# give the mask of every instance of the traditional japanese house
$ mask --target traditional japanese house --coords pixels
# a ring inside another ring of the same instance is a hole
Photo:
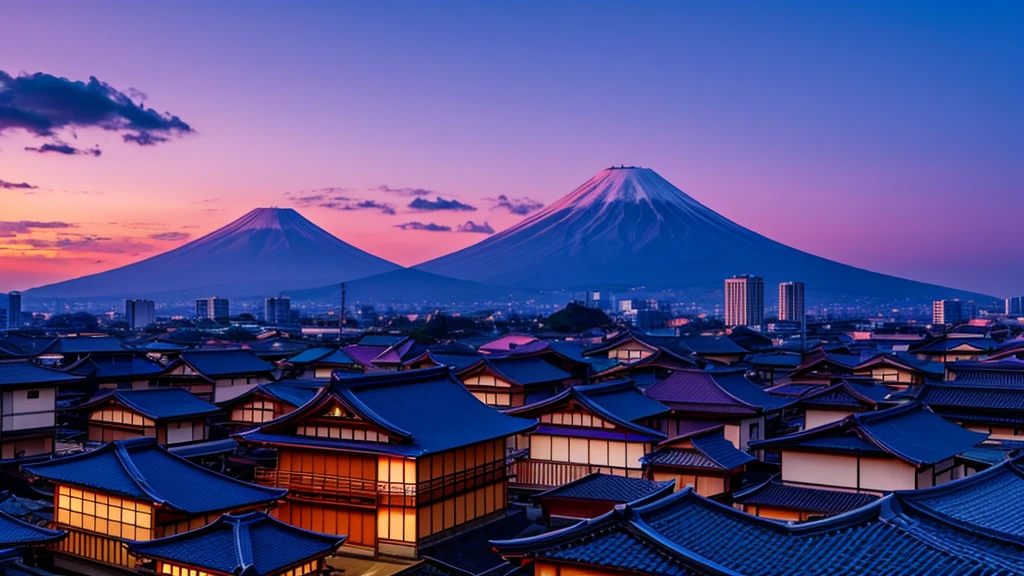
[[[513,448],[516,452],[514,486],[521,489],[540,490],[562,485],[595,472],[637,478],[643,477],[640,459],[666,436],[659,430],[660,418],[667,413],[666,407],[644,396],[630,380],[583,386],[574,386],[545,401],[508,410],[508,414],[537,419],[541,422],[537,429],[514,438]]]
[[[210,524],[193,530],[154,540],[128,542],[128,549],[133,555],[142,559],[145,567],[158,575],[183,576],[303,576],[309,574],[321,574],[328,570],[324,559],[342,545],[346,537],[309,532],[279,521],[262,512],[252,512],[245,514],[225,514]]]
[[[1024,572],[1024,533],[1018,520],[1024,512],[1024,483],[1019,470],[1001,466],[970,478],[935,489],[889,495],[850,513],[805,525],[792,525],[753,516],[685,490],[647,504],[624,504],[597,518],[578,523],[570,528],[515,540],[491,541],[495,549],[512,563],[529,567],[536,576],[555,576],[644,574],[649,576],[813,574],[819,576],[881,575],[922,576],[965,574],[992,576]]]
[[[472,365],[459,371],[457,376],[472,394],[487,405],[499,408],[519,407],[530,404],[552,397],[564,387],[563,382],[571,375],[538,357],[521,357],[514,356],[498,358],[484,357]]]
[[[292,367],[291,375],[297,378],[329,380],[332,372],[336,370],[351,372],[363,372],[363,366],[337,347],[314,347],[306,350],[288,359],[287,364]]]
[[[943,419],[918,402],[914,402],[885,410],[850,415],[842,420],[786,436],[752,443],[752,447],[778,452],[781,459],[781,481],[787,484],[877,493],[929,487],[945,483],[963,476],[963,467],[954,458],[984,441],[987,435],[969,431]]]
[[[471,523],[504,514],[507,503],[506,443],[511,436],[527,432],[536,425],[535,421],[512,417],[491,409],[474,398],[446,367],[339,377],[302,407],[253,431],[237,436],[238,441],[248,446],[277,448],[277,468],[257,470],[257,479],[265,485],[290,489],[284,504],[274,512],[279,519],[308,530],[349,536],[342,550],[354,554],[382,554],[415,558],[421,546],[465,528]]]
[[[163,373],[165,366],[143,354],[133,352],[128,354],[87,355],[64,369],[67,372],[85,378],[90,390],[131,389],[144,389],[154,385],[159,375]]]
[[[869,377],[875,380],[902,387],[923,385],[926,381],[943,380],[945,368],[943,364],[929,360],[922,360],[915,356],[905,353],[891,352],[877,355],[862,362],[853,368],[854,375]]]
[[[753,456],[736,448],[724,435],[724,425],[721,424],[665,440],[658,444],[656,449],[641,459],[646,477],[659,482],[674,480],[676,491],[689,487],[702,496],[711,496],[731,491],[738,485],[747,465],[757,460]]]
[[[539,341],[535,336],[527,334],[513,333],[506,334],[488,342],[482,344],[477,348],[481,353],[488,354],[505,355],[524,345],[531,344]]]
[[[80,573],[96,573],[96,569],[133,570],[137,559],[123,547],[126,541],[147,541],[195,529],[210,523],[225,512],[241,512],[267,508],[284,496],[285,490],[249,484],[218,474],[172,454],[150,437],[109,443],[98,449],[24,467],[27,472],[53,484],[55,528],[68,532],[68,537],[53,546],[58,567]]]
[[[938,339],[929,341],[920,345],[910,346],[909,353],[916,355],[919,359],[942,363],[946,363],[964,360],[975,360],[989,355],[997,351],[1001,346],[997,341],[987,338],[969,338],[945,336]]]
[[[1016,387],[1024,388],[1024,361],[1011,356],[981,361],[965,361],[953,362],[946,365],[946,380],[963,384],[978,384],[983,386]]]
[[[177,359],[183,351],[189,349],[194,345],[158,340],[139,346],[139,349],[145,352],[148,357],[153,360],[165,365]]]
[[[28,459],[48,459],[53,453],[55,440],[57,396],[58,388],[64,386],[74,386],[81,381],[81,377],[37,366],[25,360],[0,361],[0,438],[0,463],[16,464]]]
[[[951,381],[930,383],[923,387],[917,398],[937,414],[970,430],[986,434],[994,441],[1024,441],[1024,386],[1015,382],[1016,377],[1024,378],[1024,371],[1008,378],[1013,373],[995,372],[971,372],[964,371],[956,373],[958,379]]]
[[[367,334],[361,338],[357,344],[347,346],[342,349],[348,356],[354,360],[367,372],[400,370],[405,363],[421,355],[427,349],[406,336],[401,336],[386,334]]]
[[[132,350],[116,337],[95,335],[97,336],[67,336],[56,338],[44,349],[37,354],[38,360],[44,364],[62,367],[70,365],[87,356],[100,356],[124,354]]]
[[[805,356],[802,362],[789,374],[790,382],[802,384],[828,384],[833,383],[835,379],[847,376],[852,376],[856,367],[860,364],[860,355],[833,353],[822,350],[818,350]]]
[[[780,351],[764,352],[748,355],[745,360],[756,374],[756,379],[768,386],[779,384],[788,379],[790,374],[802,363],[802,356],[799,352]]]
[[[781,412],[793,403],[793,399],[770,395],[760,386],[748,380],[743,371],[727,371],[711,372],[696,370],[681,370],[648,389],[646,395],[668,407],[672,412],[663,420],[662,429],[671,437],[683,435],[723,423],[724,436],[738,448],[744,451],[750,443],[782,428]]]
[[[211,416],[220,412],[220,408],[195,396],[183,388],[172,387],[137,390],[114,390],[101,394],[78,408],[88,416],[88,440],[94,442],[106,442],[143,437],[154,437],[163,447],[204,441],[208,439],[208,421]]]
[[[840,379],[836,384],[816,386],[801,396],[795,404],[795,408],[804,412],[804,429],[809,429],[841,420],[854,413],[870,412],[895,406],[901,402],[892,396],[901,390],[877,383],[873,380],[850,377]]]
[[[786,521],[799,522],[829,517],[845,513],[872,503],[880,498],[878,494],[828,488],[829,489],[785,483],[776,475],[766,475],[765,479],[735,492],[733,496],[734,507],[754,516]]]
[[[730,365],[738,362],[748,355],[749,351],[740,346],[730,339],[725,337],[701,336],[682,338],[683,345],[692,351],[694,355],[702,360],[722,365]]]
[[[727,330],[727,337],[739,346],[746,350],[755,351],[772,351],[775,347],[775,342],[770,336],[746,326],[737,326]]]
[[[598,373],[593,377],[598,380],[631,378],[643,389],[666,377],[677,370],[697,367],[697,361],[693,352],[678,338],[648,336],[632,331],[626,331],[588,349],[583,353],[588,356],[600,356],[616,360],[617,364]]]
[[[241,395],[220,404],[228,418],[223,425],[231,431],[237,431],[261,425],[291,412],[303,405],[311,399],[323,388],[329,385],[329,381],[319,380],[288,380],[280,382],[260,385]]]
[[[405,369],[418,369],[445,366],[451,367],[454,371],[458,372],[476,364],[482,360],[483,355],[475,352],[467,352],[461,351],[457,353],[429,350],[405,364]]]
[[[275,380],[275,365],[259,358],[247,349],[201,349],[184,351],[178,359],[167,366],[159,379],[160,383],[183,387],[197,396],[216,403],[225,401],[248,391],[259,384],[264,384]]]
[[[54,543],[66,537],[68,533],[57,530],[53,530],[23,521],[0,510],[0,550],[5,550],[16,548],[38,547]]]
[[[566,484],[535,495],[532,499],[540,505],[544,521],[551,526],[552,521],[578,520],[597,517],[611,510],[617,505],[633,502],[634,503],[650,502],[670,494],[674,491],[674,481],[656,482],[641,478],[633,478],[597,473],[593,473]]]
[[[431,557],[425,556],[414,564],[395,573],[391,576],[476,576],[473,572],[467,571]],[[494,576],[513,576],[507,572],[499,571],[495,571]]]

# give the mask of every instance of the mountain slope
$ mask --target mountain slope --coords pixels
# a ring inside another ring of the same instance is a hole
[[[173,250],[117,269],[33,289],[25,293],[32,298],[65,297],[102,298],[156,296],[204,297],[214,295],[226,297],[273,295],[281,291],[355,279],[398,269],[397,265],[347,244],[317,226],[292,209],[258,208],[222,228]]]
[[[498,286],[451,278],[413,269],[400,269],[346,283],[346,300],[350,303],[387,303],[460,304],[498,302],[507,302],[520,298],[532,296],[533,292],[505,286]],[[341,289],[337,283],[321,287],[289,292],[292,302],[306,300],[339,302]]]
[[[764,276],[770,292],[773,283],[790,280],[807,282],[808,290],[820,293],[931,298],[950,296],[974,297],[978,295],[863,270],[793,249],[738,225],[694,200],[649,168],[612,168],[602,171],[568,195],[516,225],[477,244],[419,265],[415,268],[438,274],[475,281],[531,288],[599,288],[611,286],[645,286],[653,288],[720,288],[727,277],[748,272]]]

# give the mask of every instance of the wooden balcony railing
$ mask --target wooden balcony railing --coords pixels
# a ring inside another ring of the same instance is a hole
[[[518,458],[511,465],[514,475],[513,484],[523,487],[556,487],[579,479],[587,475],[597,472],[613,475],[633,477],[638,478],[642,476],[642,470],[600,465],[571,463]]]
[[[292,471],[263,468],[256,468],[256,482],[262,485],[279,488],[286,488],[293,491],[318,494],[359,496],[369,498],[376,498],[379,491],[378,484],[375,480]]]
[[[79,530],[62,525],[55,525],[54,528],[66,531],[69,536],[49,546],[56,552],[92,561],[123,568],[135,569],[138,558],[129,553],[127,549],[123,544],[123,540],[94,533]]]

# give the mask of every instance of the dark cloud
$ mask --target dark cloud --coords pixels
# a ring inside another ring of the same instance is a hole
[[[188,239],[191,235],[187,233],[174,231],[167,232],[158,233],[148,236],[152,239],[160,241],[180,241]]]
[[[12,182],[8,182],[0,179],[0,189],[12,189],[31,190],[38,189],[38,187],[24,182],[18,183]]]
[[[418,188],[392,188],[386,185],[380,185],[375,190],[384,193],[405,196],[426,196],[434,194],[434,192],[428,189]]]
[[[544,203],[525,197],[521,198],[510,198],[505,195],[501,195],[496,198],[492,198],[484,199],[492,203],[492,209],[504,209],[515,215],[525,215],[544,207]]]
[[[121,134],[124,141],[146,146],[168,141],[169,136],[178,136],[194,132],[193,128],[176,116],[145,107],[145,94],[130,88],[126,94],[91,76],[88,82],[76,81],[41,73],[14,77],[0,70],[0,134],[8,130],[21,129],[40,137],[54,137],[59,131],[95,127]],[[133,96],[141,101],[138,105],[132,100]]]
[[[0,221],[0,237],[9,238],[19,234],[26,234],[35,229],[63,229],[76,228],[77,225],[65,222],[55,221],[43,222],[45,221],[23,221]]]
[[[98,147],[78,149],[62,141],[56,140],[37,147],[25,147],[24,150],[40,153],[55,153],[67,155],[89,155],[97,157],[103,154]]]
[[[414,221],[396,225],[394,226],[403,230],[425,231],[434,232],[451,232],[452,228],[449,226],[432,223],[425,223]]]
[[[129,239],[116,239],[93,236],[82,236],[75,238],[62,238],[55,241],[54,246],[64,252],[85,253],[131,254],[136,254],[152,250],[152,245]]]
[[[432,201],[423,197],[419,197],[413,200],[407,207],[419,211],[476,211],[477,207],[462,203],[454,199],[449,200],[438,196]]]
[[[377,210],[384,214],[391,215],[396,215],[395,207],[391,204],[378,202],[374,200],[359,200],[343,197],[337,197],[341,199],[333,199],[316,204],[316,206],[335,210],[348,211],[371,210]]]
[[[468,221],[456,227],[456,231],[462,233],[471,233],[494,234],[495,230],[486,221],[481,224],[477,224],[472,221]]]

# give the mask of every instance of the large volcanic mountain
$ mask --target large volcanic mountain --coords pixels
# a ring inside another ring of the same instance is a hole
[[[32,298],[70,297],[93,298],[160,296],[202,297],[207,296],[238,297],[274,295],[281,291],[317,286],[359,278],[399,269],[398,265],[372,255],[342,241],[314,224],[292,209],[278,208],[257,208],[222,228],[171,251],[117,269],[33,289],[25,293]]]
[[[531,288],[576,289],[641,286],[652,288],[720,288],[727,277],[744,272],[764,276],[766,284],[784,281],[803,281],[815,293],[932,298],[955,296],[975,297],[979,295],[876,273],[828,260],[787,246],[742,227],[694,200],[649,168],[607,168],[563,198],[516,225],[477,244],[419,265],[419,269],[441,275],[487,283]]]

